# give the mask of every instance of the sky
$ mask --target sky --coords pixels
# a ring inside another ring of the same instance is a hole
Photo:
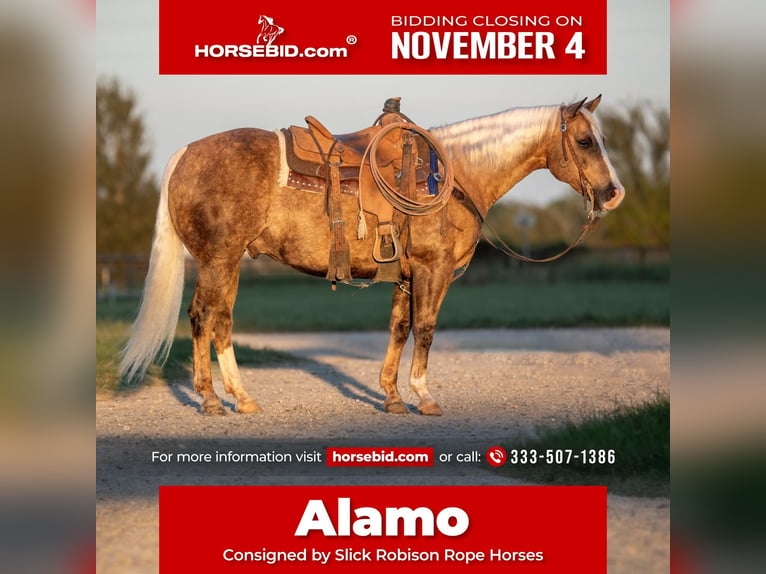
[[[159,177],[169,156],[178,148],[213,133],[241,127],[275,129],[301,123],[308,113],[320,119],[334,134],[355,131],[373,123],[387,97],[402,97],[402,111],[420,126],[432,127],[521,106],[553,105],[603,94],[602,106],[621,106],[645,102],[669,108],[670,72],[670,25],[669,0],[608,0],[608,71],[606,75],[521,76],[515,75],[472,76],[194,76],[158,75],[158,25],[157,2],[142,0],[98,0],[96,21],[97,41],[96,70],[98,78],[117,78],[123,86],[134,92],[147,129],[148,145],[153,154],[152,169]],[[567,193],[569,188],[553,179],[548,172],[534,172],[505,196],[517,201],[542,205]]]

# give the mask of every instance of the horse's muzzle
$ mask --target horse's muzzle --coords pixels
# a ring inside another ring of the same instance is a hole
[[[610,211],[616,209],[621,203],[625,196],[625,192],[624,188],[616,186],[612,186],[601,196],[602,200],[600,206],[600,211]]]

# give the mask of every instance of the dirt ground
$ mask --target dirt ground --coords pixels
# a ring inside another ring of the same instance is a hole
[[[201,416],[198,398],[189,384],[157,384],[97,399],[97,570],[102,574],[156,573],[158,561],[158,522],[157,487],[161,484],[333,485],[348,484],[514,485],[518,483],[485,464],[399,469],[344,469],[313,465],[271,465],[243,470],[241,465],[177,466],[151,462],[152,451],[276,450],[344,445],[433,446],[436,453],[488,448],[534,434],[536,427],[612,411],[617,405],[638,404],[651,400],[658,391],[669,391],[670,334],[667,328],[631,328],[623,329],[566,329],[437,331],[431,353],[428,381],[445,414],[441,418],[416,415],[416,398],[407,387],[411,342],[405,351],[400,374],[400,391],[414,413],[408,416],[383,414],[378,372],[388,339],[386,333],[240,334],[234,338],[239,345],[288,351],[302,360],[268,367],[242,368],[243,382],[264,411],[256,415]],[[669,499],[608,496],[608,570],[610,574],[660,573],[669,571]],[[233,406],[216,380],[216,388],[230,411]]]

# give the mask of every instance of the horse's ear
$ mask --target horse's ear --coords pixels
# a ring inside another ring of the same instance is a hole
[[[573,120],[582,106],[586,103],[587,98],[585,98],[578,102],[571,104],[564,109],[564,118],[567,120]]]
[[[598,106],[601,100],[602,95],[600,94],[595,98],[585,103],[584,106],[587,110],[588,109],[592,114]]]

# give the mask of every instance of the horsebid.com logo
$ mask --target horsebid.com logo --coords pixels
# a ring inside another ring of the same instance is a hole
[[[258,23],[261,24],[261,31],[256,40],[259,44],[263,41],[265,41],[266,45],[270,46],[276,38],[284,32],[284,28],[275,24],[272,18],[262,14],[259,18]]]
[[[271,58],[275,57],[288,58],[302,57],[307,58],[346,58],[348,54],[348,47],[302,47],[292,44],[276,44],[275,42],[286,30],[276,23],[273,18],[262,14],[258,20],[260,31],[255,38],[255,44],[194,44],[195,58]],[[356,36],[350,35],[346,37],[347,46],[354,45],[358,42]]]

